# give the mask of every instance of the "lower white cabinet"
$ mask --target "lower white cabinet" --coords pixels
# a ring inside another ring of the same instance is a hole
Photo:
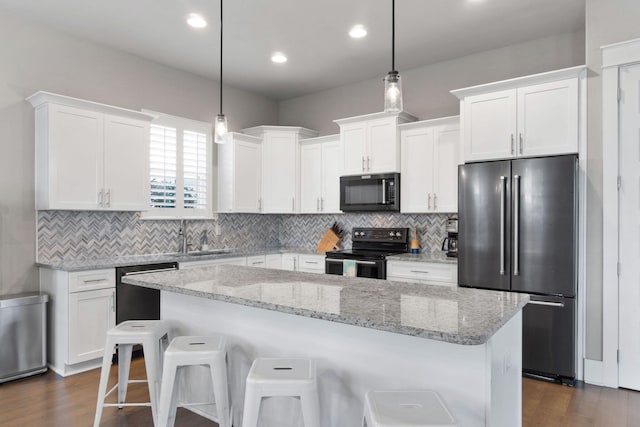
[[[48,320],[48,363],[52,370],[63,377],[98,367],[101,363],[107,331],[115,325],[115,268],[89,271],[70,272],[40,268],[40,281],[41,291],[49,295]]]
[[[298,271],[298,256],[297,254],[289,253],[283,253],[282,256],[282,263],[281,268],[282,270],[293,271]]]
[[[282,269],[282,255],[278,253],[279,254],[267,254],[265,257],[266,268],[277,269]]]
[[[403,261],[389,260],[387,263],[387,280],[435,285],[452,286],[457,286],[457,264],[408,261]]]
[[[257,255],[255,256],[251,256],[247,257],[247,266],[251,267],[266,268],[266,256],[264,255]]]
[[[325,255],[307,254],[298,254],[298,267],[297,271],[304,272],[320,274],[325,274]]]

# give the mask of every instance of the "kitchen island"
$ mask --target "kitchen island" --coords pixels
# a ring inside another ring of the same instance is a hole
[[[217,333],[228,336],[228,364],[234,424],[240,424],[245,378],[255,357],[310,357],[317,361],[323,427],[359,426],[361,422],[363,397],[368,389],[431,389],[439,392],[462,426],[520,426],[521,422],[522,309],[529,299],[527,295],[502,292],[434,286],[291,272],[235,266],[215,266],[171,272],[153,273],[125,278],[125,283],[162,290],[161,317],[176,321],[179,333],[193,335]],[[263,402],[263,415],[267,425],[283,427],[299,425],[299,410],[294,400],[271,399]],[[196,367],[189,372],[183,391],[183,399],[201,401],[210,386]]]

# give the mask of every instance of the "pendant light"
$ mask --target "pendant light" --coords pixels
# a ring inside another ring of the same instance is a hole
[[[214,142],[220,144],[225,143],[225,137],[228,131],[228,124],[227,119],[223,112],[222,105],[223,107],[223,0],[220,0],[220,76],[219,80],[220,104],[219,113],[216,118],[214,125]]]
[[[392,0],[392,70],[388,72],[388,73],[384,79],[385,92],[384,99],[384,112],[399,112],[403,110],[402,90],[400,77],[399,73],[395,70],[395,0]]]

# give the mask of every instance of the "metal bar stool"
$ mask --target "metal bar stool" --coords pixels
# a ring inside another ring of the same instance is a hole
[[[120,409],[127,406],[151,406],[154,423],[157,416],[158,382],[162,368],[162,358],[164,347],[171,329],[171,323],[163,320],[140,320],[138,321],[126,321],[107,331],[94,423],[94,427],[99,426],[104,407],[112,407],[116,406]],[[132,350],[134,344],[141,344],[143,348],[147,380],[130,380],[129,375]],[[125,403],[128,383],[148,382],[150,402],[132,403]],[[117,346],[118,353],[118,383],[107,392],[108,381],[112,360],[113,349]],[[116,389],[118,390],[118,403],[113,404],[105,403],[105,399]]]
[[[423,390],[411,391],[391,390],[389,391],[370,391],[366,393],[365,398],[363,421],[363,427],[447,427],[458,426],[454,418],[440,397],[436,392]]]
[[[300,398],[304,427],[319,427],[319,402],[318,397],[315,361],[307,359],[269,358],[261,358],[254,361],[247,378],[242,427],[257,427],[262,397],[274,397],[278,396],[295,397]]]
[[[160,403],[156,427],[174,426],[177,406],[191,406],[210,405],[214,402],[198,403],[184,403],[178,404],[177,399],[176,375],[179,367],[188,366],[205,365],[209,367],[213,389],[217,416],[216,420],[220,427],[231,427],[231,420],[228,390],[226,358],[226,339],[222,336],[215,335],[211,336],[182,336],[174,338],[165,352],[164,361],[164,368],[162,378]]]

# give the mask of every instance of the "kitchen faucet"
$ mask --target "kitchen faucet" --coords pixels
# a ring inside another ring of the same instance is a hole
[[[184,254],[188,253],[188,248],[190,245],[187,241],[187,235],[186,228],[187,222],[185,219],[181,219],[180,222],[180,226],[178,235],[179,239],[179,247],[178,252]]]

